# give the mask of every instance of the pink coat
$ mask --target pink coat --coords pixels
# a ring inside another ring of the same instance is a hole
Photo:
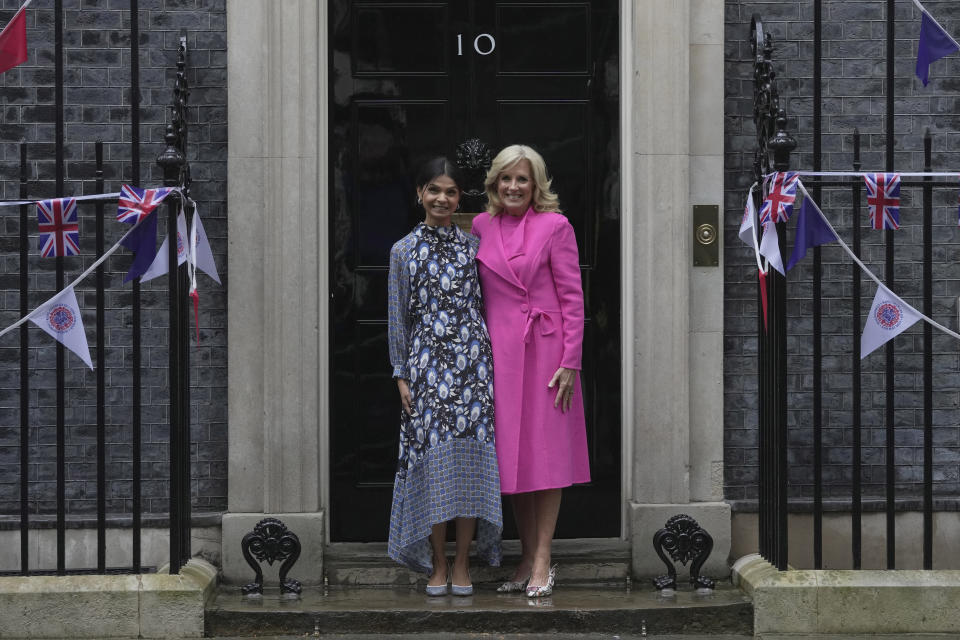
[[[578,383],[568,412],[553,407],[557,389],[546,387],[559,366],[580,370],[584,322],[584,305],[576,240],[570,222],[559,213],[527,211],[515,233],[522,234],[522,256],[508,263],[501,236],[501,217],[482,213],[473,220],[472,233],[481,239],[476,260],[493,352],[495,429],[502,493],[509,494],[564,487],[590,480],[582,390]]]

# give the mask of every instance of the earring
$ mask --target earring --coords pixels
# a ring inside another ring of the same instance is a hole
[[[417,199],[417,204],[420,205],[422,204],[422,200],[420,196],[418,196]]]

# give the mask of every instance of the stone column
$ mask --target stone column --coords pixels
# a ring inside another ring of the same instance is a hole
[[[632,87],[632,122],[624,122],[624,131],[631,131],[633,194],[624,232],[632,235],[632,257],[624,259],[634,284],[623,303],[631,306],[633,339],[626,355],[632,374],[632,412],[623,428],[631,429],[632,458],[629,504],[634,573],[642,577],[665,572],[652,547],[652,535],[672,516],[683,512],[695,518],[714,536],[716,546],[704,573],[715,576],[728,574],[727,560],[730,536],[730,509],[722,501],[722,269],[692,267],[693,204],[723,204],[723,0],[651,0],[633,4]]]
[[[690,109],[690,180],[689,189],[691,205],[718,205],[720,213],[718,235],[721,265],[717,267],[694,267],[688,262],[690,277],[690,344],[689,359],[690,381],[690,499],[698,503],[723,500],[723,386],[722,369],[723,347],[723,252],[724,86],[724,0],[691,0],[691,11],[689,75]]]
[[[327,309],[319,287],[326,237],[326,202],[319,189],[319,167],[324,161],[318,137],[322,112],[320,73],[325,36],[320,27],[321,9],[315,0],[228,0],[228,182],[229,286],[228,293],[229,511],[223,518],[222,560],[224,578],[230,582],[248,582],[253,575],[240,554],[240,538],[265,516],[278,517],[299,536],[304,549],[292,576],[309,583],[322,579],[323,512],[321,506],[321,409],[318,400],[327,384],[320,378],[328,355],[320,336]]]

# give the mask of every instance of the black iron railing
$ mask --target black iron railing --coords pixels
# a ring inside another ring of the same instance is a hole
[[[766,281],[770,324],[765,331],[762,317],[758,322],[759,350],[759,542],[761,554],[782,571],[788,567],[788,481],[787,372],[787,280],[772,268]],[[760,16],[754,15],[751,26],[755,73],[754,118],[758,132],[754,171],[757,182],[770,172],[790,170],[790,153],[797,145],[786,131],[786,116],[780,105],[772,59],[774,48],[771,36],[764,32]],[[860,344],[864,321],[860,308],[865,295],[859,266],[851,264],[850,338],[852,345],[849,364],[851,411],[850,435],[851,459],[849,507],[851,519],[851,567],[859,569],[863,564],[864,462],[864,429],[878,425],[864,425]],[[823,567],[824,447],[822,286],[825,280],[820,246],[813,252],[811,297],[812,339],[810,376],[812,388],[812,465],[813,567]],[[884,473],[882,501],[869,496],[870,507],[885,510],[885,568],[896,569],[896,516],[898,505],[895,459],[898,446],[896,438],[897,398],[894,340],[884,347],[883,452]],[[922,510],[922,567],[933,568],[934,477],[933,472],[933,327],[922,322],[922,408],[918,422],[922,422],[922,496],[905,506]],[[933,203],[936,189],[949,190],[955,198],[956,180],[937,182],[930,176],[901,180],[901,187],[918,193],[922,212],[922,314],[933,316]],[[853,252],[861,257],[862,246],[861,229],[863,180],[857,176],[803,178],[804,183],[817,203],[827,189],[848,193],[852,220],[850,228],[837,230],[848,235]],[[894,172],[894,17],[892,0],[887,0],[885,152],[885,171]],[[821,112],[822,16],[820,0],[814,0],[814,30],[813,171],[821,171],[822,116]],[[882,280],[894,290],[894,230],[884,231]],[[852,131],[852,172],[862,171],[860,131]],[[923,173],[933,172],[930,131],[923,138]],[[785,223],[776,225],[782,253],[785,257]],[[757,193],[755,202],[759,211],[761,195]]]
[[[38,408],[30,382],[36,356],[26,322],[19,329],[19,495],[20,575],[84,573],[139,572],[151,569],[142,563],[143,489],[141,470],[144,464],[142,435],[143,379],[142,301],[139,278],[133,281],[130,299],[131,331],[129,380],[122,385],[130,394],[129,439],[131,455],[130,480],[129,511],[108,511],[107,488],[108,423],[106,393],[119,382],[106,379],[107,348],[116,347],[115,339],[108,342],[105,324],[107,281],[104,263],[95,270],[94,287],[96,326],[94,334],[96,405],[95,425],[86,424],[87,416],[82,412],[79,425],[71,419],[70,427],[85,426],[95,429],[95,516],[67,513],[67,389],[64,346],[56,343],[55,479],[56,507],[55,520],[51,523],[51,514],[38,514],[35,479],[30,471],[46,461],[31,446],[32,417]],[[169,390],[169,561],[171,573],[177,573],[190,556],[190,518],[191,510],[188,284],[185,267],[169,269],[167,307],[169,324],[167,385]],[[180,188],[166,199],[169,265],[178,264],[177,217],[184,203],[190,216],[190,171],[187,159],[187,38],[181,35],[171,117],[163,151],[156,160],[163,172],[165,185]],[[55,0],[55,197],[65,196],[65,157],[63,79],[64,63],[63,0]],[[130,32],[131,174],[127,181],[136,186],[141,184],[139,37],[138,0],[130,0]],[[22,204],[19,209],[19,312],[23,318],[46,292],[31,288],[31,232],[35,207]],[[73,569],[67,555],[67,530],[79,526],[74,515],[84,522],[95,521],[97,540],[96,566]],[[115,201],[78,202],[81,228],[95,226],[97,259],[105,253],[105,216],[114,217]],[[131,526],[132,552],[129,565],[107,567],[107,538],[108,518]],[[56,530],[56,567],[37,567],[39,559],[31,557],[30,533],[53,524]],[[31,157],[34,143],[20,143],[19,199],[38,198],[37,192],[31,193],[31,163],[44,158]],[[96,142],[93,188],[97,194],[105,191],[103,142]],[[65,281],[64,259],[57,257],[55,267],[56,291],[63,290]]]
[[[761,553],[780,569],[785,569],[787,560],[787,411],[786,382],[787,365],[786,288],[785,277],[771,269],[766,279],[768,319],[758,314],[759,356],[758,386],[760,401],[759,463],[760,467],[759,508],[759,537]],[[791,152],[797,144],[786,132],[786,115],[780,104],[772,58],[773,38],[764,32],[760,17],[754,15],[751,40],[754,57],[754,118],[757,128],[757,147],[754,163],[755,180],[760,184],[763,176],[772,170],[785,171],[789,169]],[[777,223],[777,230],[783,256],[785,223]],[[755,193],[757,211],[760,209],[760,190]],[[758,289],[758,310],[762,306]]]

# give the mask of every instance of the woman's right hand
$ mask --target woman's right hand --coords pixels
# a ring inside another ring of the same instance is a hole
[[[407,380],[398,377],[397,382],[401,400],[402,406],[404,410],[408,415],[412,415],[412,398]]]

